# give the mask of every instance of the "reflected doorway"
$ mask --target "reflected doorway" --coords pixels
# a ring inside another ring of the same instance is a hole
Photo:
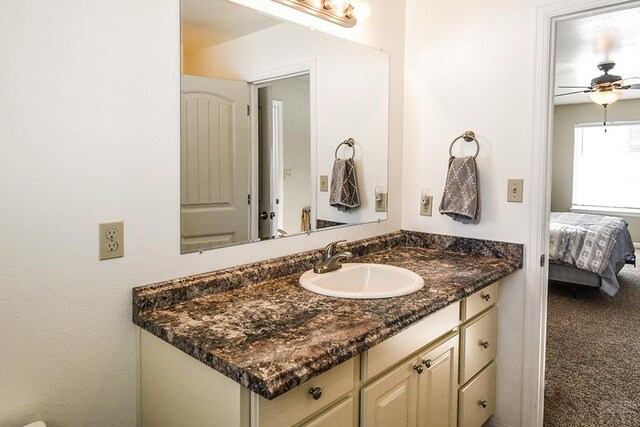
[[[257,161],[258,169],[253,188],[257,188],[258,202],[258,212],[254,219],[257,223],[257,227],[253,227],[259,240],[270,239],[311,230],[311,211],[313,188],[309,185],[312,181],[311,166],[310,76],[308,72],[298,75],[278,78],[254,85],[257,91],[258,107],[257,140]]]

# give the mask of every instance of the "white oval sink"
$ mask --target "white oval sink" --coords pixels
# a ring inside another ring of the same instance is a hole
[[[417,291],[424,287],[424,280],[418,274],[403,268],[379,264],[359,263],[344,263],[342,268],[328,273],[318,274],[310,270],[301,275],[299,282],[302,287],[313,292],[324,295],[343,298],[363,299],[386,298],[395,297],[409,294]]]

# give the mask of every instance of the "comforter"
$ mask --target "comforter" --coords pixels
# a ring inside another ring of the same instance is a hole
[[[584,270],[592,272],[602,277],[601,291],[610,296],[617,294],[619,286],[615,276],[624,264],[624,255],[634,253],[633,244],[627,228],[627,222],[621,218],[606,216],[561,212],[563,213],[552,212],[550,224],[550,244],[549,257],[551,261],[568,264]],[[614,250],[616,243],[620,244],[620,249]]]

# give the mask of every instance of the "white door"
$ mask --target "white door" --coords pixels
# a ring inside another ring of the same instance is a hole
[[[249,240],[250,130],[248,111],[250,100],[250,90],[247,82],[182,75],[181,85],[181,252],[189,252],[242,242]]]

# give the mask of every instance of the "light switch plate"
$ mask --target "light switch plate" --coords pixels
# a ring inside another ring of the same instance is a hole
[[[523,179],[508,179],[508,185],[507,202],[515,202],[522,203],[523,199]]]
[[[321,175],[320,178],[320,191],[323,192],[328,192],[328,175]]]
[[[105,260],[122,257],[124,256],[124,228],[122,220],[117,222],[103,223],[99,223],[99,260]]]

